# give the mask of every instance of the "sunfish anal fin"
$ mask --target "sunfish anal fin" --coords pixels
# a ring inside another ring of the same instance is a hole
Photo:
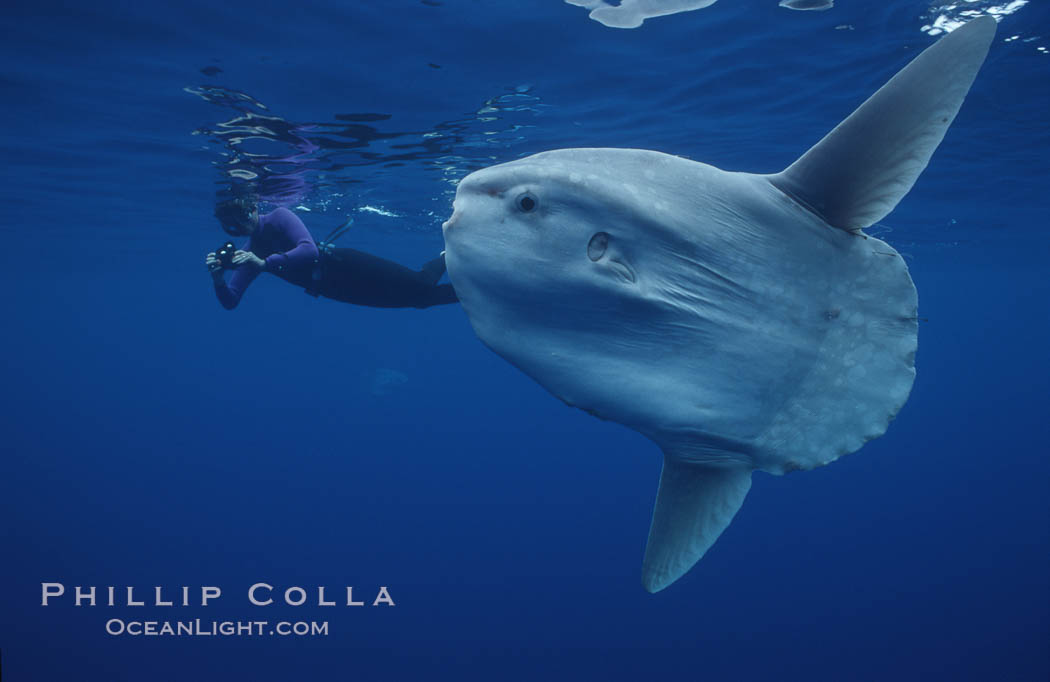
[[[729,524],[740,507],[751,485],[751,468],[739,465],[724,465],[698,464],[675,459],[665,454],[663,467],[642,569],[643,586],[650,592],[660,591],[686,573],[706,552]]]

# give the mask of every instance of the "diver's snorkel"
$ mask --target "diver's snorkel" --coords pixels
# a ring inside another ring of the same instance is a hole
[[[318,244],[319,252],[323,254],[330,253],[334,248],[334,242],[346,232],[353,224],[353,218],[351,217],[336,228]]]

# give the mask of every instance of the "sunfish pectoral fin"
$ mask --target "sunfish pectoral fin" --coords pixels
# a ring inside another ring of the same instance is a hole
[[[665,455],[663,468],[642,569],[643,586],[650,592],[660,591],[686,573],[706,552],[729,524],[740,507],[751,485],[751,468],[738,465],[726,465],[696,464],[675,459]]]
[[[911,188],[946,133],[985,58],[996,30],[996,22],[991,16],[974,19],[942,38],[919,55],[819,142],[783,172],[768,177],[771,183],[816,213],[832,226],[847,230],[868,227],[887,215]]]

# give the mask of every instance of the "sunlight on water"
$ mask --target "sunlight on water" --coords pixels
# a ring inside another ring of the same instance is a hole
[[[589,14],[590,18],[608,27],[630,29],[640,27],[646,19],[691,11],[708,7],[714,4],[717,0],[564,0],[569,4],[591,10]],[[781,0],[778,5],[783,8],[802,11],[827,10],[833,7],[833,0]]]
[[[1028,0],[1012,0],[1008,2],[997,2],[993,0],[964,0],[956,2],[943,3],[937,2],[931,4],[923,19],[930,23],[923,24],[920,30],[929,35],[934,36],[953,31],[972,19],[985,15],[993,16],[997,21],[1001,21],[1003,17],[1014,13],[1028,4]]]
[[[714,4],[717,0],[623,0],[614,4],[605,0],[564,0],[570,4],[590,9],[589,17],[608,27],[623,28],[637,28],[648,18],[673,14],[704,8]]]
[[[993,16],[999,23],[1007,16],[1017,12],[1029,4],[1029,0],[1011,0],[1007,2],[992,0],[964,0],[955,2],[944,3],[934,2],[922,18],[926,23],[919,29],[931,36],[938,36],[953,31],[974,18],[986,15]],[[1006,43],[1019,41],[1026,44],[1042,40],[1040,36],[1024,36],[1016,33],[1001,40]],[[1043,54],[1050,54],[1047,47],[1043,45],[1035,45],[1036,52]]]
[[[234,115],[191,132],[204,137],[217,149],[212,165],[217,169],[216,187],[218,195],[251,191],[268,204],[318,210],[354,210],[351,188],[373,178],[378,170],[413,166],[439,174],[450,195],[457,180],[473,170],[492,164],[504,150],[526,141],[525,131],[535,125],[531,121],[545,106],[526,84],[486,100],[476,111],[459,119],[439,122],[427,130],[394,130],[388,123],[394,116],[381,113],[351,113],[330,115],[333,120],[316,122],[294,122],[271,113],[269,107],[248,94],[229,88],[207,85],[183,89]],[[365,204],[355,209],[384,216],[398,215],[388,210]]]
[[[357,212],[371,213],[385,217],[401,217],[397,213],[384,208],[370,205],[364,205],[357,208]]]
[[[819,11],[831,9],[833,6],[833,0],[781,0],[779,6],[784,8],[802,11]]]

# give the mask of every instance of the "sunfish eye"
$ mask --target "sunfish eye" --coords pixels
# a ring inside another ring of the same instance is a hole
[[[598,261],[605,253],[608,245],[609,235],[604,232],[598,232],[592,236],[588,244],[587,249],[588,257],[593,261]]]
[[[518,196],[515,203],[522,212],[532,212],[537,206],[537,199],[531,194],[526,192]]]

